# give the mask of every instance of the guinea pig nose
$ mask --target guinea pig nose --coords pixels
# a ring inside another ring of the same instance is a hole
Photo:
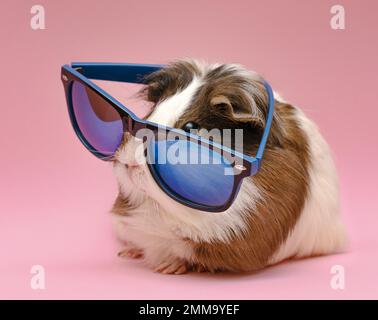
[[[139,163],[135,161],[135,162],[126,163],[125,166],[127,168],[135,168],[140,166],[140,165]]]
[[[182,129],[187,132],[190,132],[191,130],[195,130],[199,129],[199,125],[197,123],[193,122],[189,121],[191,122],[188,122],[182,126]]]

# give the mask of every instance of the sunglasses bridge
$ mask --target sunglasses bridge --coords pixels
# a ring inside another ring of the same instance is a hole
[[[123,115],[122,118],[124,129],[124,133],[128,133],[133,136],[135,137],[136,136],[138,131],[143,129],[147,129],[147,125],[145,123],[141,122],[138,121],[132,118],[132,116],[128,115]]]

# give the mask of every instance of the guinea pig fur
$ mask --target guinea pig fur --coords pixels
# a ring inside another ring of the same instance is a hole
[[[275,93],[275,111],[270,134],[260,170],[256,175],[244,179],[237,197],[229,209],[219,213],[202,212],[182,205],[165,194],[155,182],[146,165],[135,161],[134,151],[137,144],[134,138],[126,135],[114,158],[114,170],[119,186],[119,193],[112,209],[116,233],[125,245],[119,256],[144,259],[147,265],[157,272],[168,274],[181,274],[188,271],[211,272],[223,271],[240,272],[254,271],[290,258],[299,258],[334,253],[343,250],[346,238],[339,214],[338,178],[329,148],[316,126],[300,109],[284,101]],[[147,77],[143,97],[153,104],[153,109],[146,119],[159,124],[180,128],[191,122],[204,129],[243,128],[243,153],[255,155],[265,124],[268,99],[260,76],[235,64],[210,64],[188,59],[174,62]]]

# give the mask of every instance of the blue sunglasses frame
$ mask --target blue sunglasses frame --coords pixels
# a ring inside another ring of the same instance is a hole
[[[164,65],[150,64],[114,63],[75,62],[70,65],[63,65],[61,69],[61,78],[64,86],[68,109],[71,123],[76,134],[82,143],[92,154],[101,159],[107,161],[112,160],[112,156],[106,155],[94,149],[86,139],[80,129],[76,120],[72,102],[72,85],[74,81],[78,81],[89,89],[101,97],[112,106],[119,114],[122,120],[124,133],[129,133],[135,137],[138,130],[145,129],[152,130],[156,135],[161,129],[167,133],[172,132],[178,137],[198,144],[220,153],[233,164],[234,174],[234,180],[233,189],[229,197],[222,206],[209,206],[201,204],[185,199],[166,186],[154,169],[153,165],[148,164],[149,169],[154,179],[163,191],[173,199],[182,204],[202,211],[213,212],[222,212],[228,209],[235,199],[240,187],[242,180],[257,173],[260,169],[263,156],[269,135],[274,112],[274,99],[273,92],[269,84],[264,81],[264,85],[268,95],[268,109],[265,128],[260,141],[256,156],[250,156],[185,131],[180,129],[164,126],[139,118],[125,106],[89,79],[135,83],[143,84],[145,77],[154,72],[164,68]]]

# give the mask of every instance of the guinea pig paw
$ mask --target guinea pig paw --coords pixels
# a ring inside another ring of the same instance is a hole
[[[157,266],[154,270],[156,272],[164,274],[173,274],[177,275],[187,273],[189,270],[188,264],[185,260],[177,258],[172,261],[168,262],[163,262]]]
[[[209,271],[201,264],[196,264],[192,266],[192,270],[195,272],[202,273]]]
[[[135,247],[127,247],[118,253],[118,256],[124,258],[140,259],[141,258],[144,256],[143,250]]]

